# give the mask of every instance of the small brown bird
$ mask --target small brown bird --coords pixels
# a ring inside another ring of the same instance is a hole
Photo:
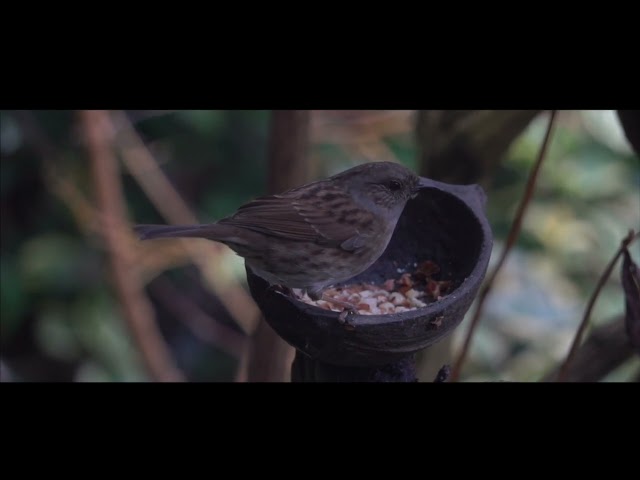
[[[258,198],[242,206],[232,215],[211,224],[182,226],[138,225],[135,230],[143,240],[165,237],[200,237],[226,244],[243,258],[253,271],[273,285],[304,289],[312,299],[321,298],[323,289],[358,275],[375,262],[385,250],[406,203],[419,190],[419,177],[405,166],[388,162],[374,162],[360,165],[326,179],[307,184],[282,193]]]

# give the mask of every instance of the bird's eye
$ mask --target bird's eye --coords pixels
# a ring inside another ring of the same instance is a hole
[[[395,180],[391,180],[388,184],[388,188],[392,191],[396,191],[401,190],[402,186],[402,185],[399,181]]]

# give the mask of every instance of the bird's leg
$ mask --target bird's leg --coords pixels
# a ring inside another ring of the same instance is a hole
[[[325,294],[321,295],[321,299],[327,302],[336,306],[341,307],[349,314],[357,314],[357,306],[349,302],[344,301],[331,298]]]
[[[296,298],[296,297],[292,289],[284,285],[276,284],[273,284],[269,285],[268,290],[272,290],[276,292],[282,293],[283,295],[293,297],[291,298]]]

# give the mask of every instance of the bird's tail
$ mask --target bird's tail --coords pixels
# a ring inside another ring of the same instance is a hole
[[[203,225],[189,225],[179,226],[165,225],[138,225],[134,226],[134,230],[141,240],[174,237],[197,237],[214,239],[220,235],[218,231],[219,226],[215,224],[205,224]]]

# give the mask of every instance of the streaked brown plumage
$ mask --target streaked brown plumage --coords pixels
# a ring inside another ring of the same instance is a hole
[[[329,178],[304,185],[282,193],[258,198],[242,206],[232,215],[211,224],[183,226],[140,225],[134,227],[141,239],[168,237],[200,237],[224,243],[244,258],[253,271],[272,284],[304,289],[314,298],[318,298],[322,290],[331,285],[348,279],[362,272],[378,259],[387,246],[405,204],[417,192],[419,179],[412,171],[396,163],[376,162],[360,165]]]

